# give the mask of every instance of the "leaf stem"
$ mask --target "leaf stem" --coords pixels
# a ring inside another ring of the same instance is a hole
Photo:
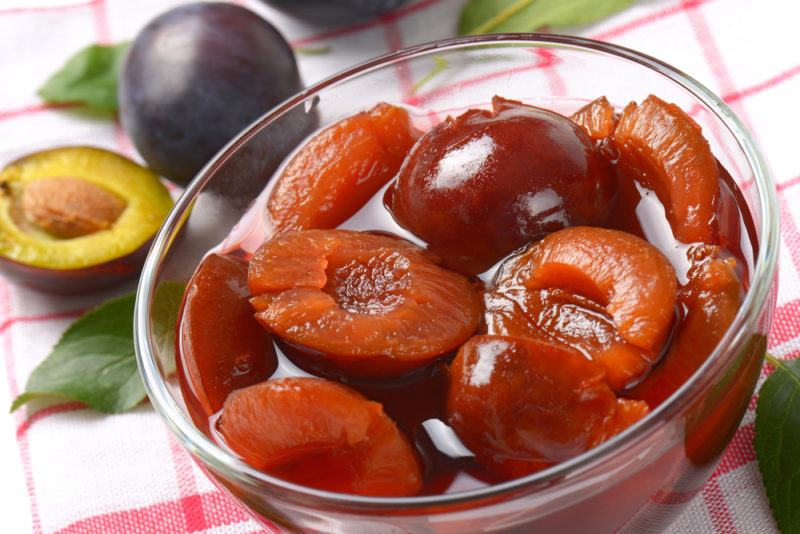
[[[447,60],[440,56],[434,56],[433,59],[435,64],[433,68],[416,83],[412,88],[412,92],[415,93],[424,85],[447,68],[448,64]]]
[[[532,4],[536,0],[518,0],[482,24],[469,31],[469,34],[481,34],[488,33],[493,29],[515,15],[520,11]]]

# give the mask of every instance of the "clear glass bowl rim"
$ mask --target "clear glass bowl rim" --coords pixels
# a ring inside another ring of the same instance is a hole
[[[748,332],[752,331],[769,294],[777,263],[779,240],[779,219],[776,191],[769,169],[753,136],[724,102],[696,80],[662,61],[625,47],[579,37],[534,33],[518,33],[460,37],[431,42],[407,48],[375,58],[340,72],[304,90],[275,107],[249,126],[223,148],[198,174],[178,200],[155,238],[145,263],[137,292],[134,319],[134,337],[137,361],[148,395],[153,405],[183,445],[210,468],[228,478],[253,486],[279,490],[282,499],[297,501],[306,505],[351,507],[363,510],[382,509],[410,510],[427,507],[460,504],[526,491],[547,491],[560,479],[564,479],[558,488],[563,492],[571,482],[568,476],[594,468],[615,455],[623,453],[646,435],[651,428],[667,421],[683,407],[693,402],[713,378],[727,366],[726,350],[741,343]],[[734,135],[754,175],[761,215],[758,226],[760,241],[750,288],[736,317],[714,352],[694,375],[665,402],[644,419],[608,441],[579,456],[523,478],[466,492],[398,498],[369,497],[323,491],[287,482],[260,472],[218,446],[193,425],[172,398],[150,345],[151,331],[149,323],[155,278],[166,248],[183,221],[196,196],[219,167],[263,126],[320,91],[344,81],[399,62],[434,53],[484,45],[502,44],[579,50],[603,54],[630,61],[657,72],[686,89],[707,107]]]

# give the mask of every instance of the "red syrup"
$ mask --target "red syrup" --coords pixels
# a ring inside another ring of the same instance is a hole
[[[210,358],[186,340],[194,324],[213,329],[214,347],[247,348],[262,347],[261,358],[254,361],[248,356],[235,372],[206,379],[215,381],[214,393],[217,399],[226,387],[230,390],[271,378],[313,376],[334,380],[356,389],[367,398],[381,403],[385,411],[414,445],[422,462],[424,482],[421,494],[436,494],[461,492],[502,482],[501,478],[478,464],[471,453],[445,421],[444,402],[448,382],[447,367],[456,353],[446,355],[424,369],[390,380],[353,379],[326,365],[320,356],[273,338],[268,347],[263,344],[264,333],[249,324],[245,328],[227,329],[225,321],[213,321],[208,308],[183,306],[178,326],[178,366],[181,389],[194,423],[215,441],[233,453],[214,426],[220,414],[218,403],[212,407],[198,395],[198,377],[187,371],[187,362],[199,357]],[[690,246],[674,239],[662,204],[653,192],[637,185],[635,192],[624,201],[618,200],[608,227],[626,230],[648,240],[665,254],[674,267],[681,286],[685,284],[690,263],[686,256]],[[736,260],[736,272],[746,292],[757,249],[754,224],[742,194],[728,173],[720,166],[720,192],[717,214],[723,257],[730,256]],[[227,239],[204,259],[186,290],[215,292],[213,284],[235,301],[231,288],[247,286],[243,274],[226,281],[218,276],[203,280],[197,277],[207,263],[220,255],[244,263],[271,232],[263,207],[272,187],[271,183]],[[399,225],[386,207],[393,181],[373,196],[359,211],[338,228],[392,234],[409,240],[421,246],[426,244]],[[476,285],[489,289],[504,259],[474,278]],[[247,295],[239,291],[239,302],[230,304],[233,309],[241,310],[247,302]],[[681,326],[685,310],[677,309],[675,330]],[[237,358],[236,353],[225,358]]]

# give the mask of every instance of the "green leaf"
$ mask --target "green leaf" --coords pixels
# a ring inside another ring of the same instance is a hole
[[[117,110],[117,88],[119,75],[129,44],[127,42],[111,46],[93,45],[86,47],[70,58],[62,68],[50,77],[44,85],[39,89],[38,94],[47,102],[56,103],[79,102],[92,109],[107,111]]]
[[[82,402],[96,410],[107,413],[118,413],[135,407],[144,399],[145,393],[136,364],[133,340],[133,318],[135,295],[129,294],[107,302],[82,316],[69,327],[48,356],[32,373],[26,386],[26,391],[15,399],[11,411],[34,399],[55,396]],[[174,343],[174,332],[183,291],[183,284],[169,282],[160,285],[156,292],[153,311],[153,332],[162,343]]]
[[[516,32],[531,32],[547,27],[577,26],[595,22],[624,9],[636,0],[470,0],[462,10],[459,23],[459,34],[473,34]]]
[[[155,291],[152,306],[152,337],[157,345],[156,351],[158,355],[173,355],[175,350],[175,339],[178,317],[186,285],[178,282],[162,282]],[[166,358],[164,372],[168,375],[175,372],[175,357]]]
[[[782,360],[766,355],[767,360],[774,366],[775,370],[767,379],[760,390],[755,423],[755,448],[759,467],[772,511],[780,531],[784,534],[800,533],[800,460],[800,359],[790,360]]]

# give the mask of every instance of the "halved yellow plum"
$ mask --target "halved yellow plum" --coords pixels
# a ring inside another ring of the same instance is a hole
[[[78,292],[109,287],[137,274],[146,255],[148,242],[161,224],[172,205],[169,194],[157,175],[122,156],[103,149],[88,147],[64,147],[31,154],[8,165],[0,171],[0,268],[6,276],[36,288],[61,293]]]

